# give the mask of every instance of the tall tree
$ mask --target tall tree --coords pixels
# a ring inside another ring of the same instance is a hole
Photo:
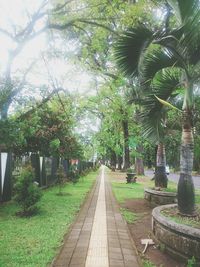
[[[175,21],[176,29],[171,27],[167,28],[162,28],[157,31],[148,28],[143,25],[139,25],[124,34],[119,41],[116,53],[119,65],[124,72],[129,75],[134,75],[136,74],[140,76],[140,80],[147,84],[154,76],[158,71],[167,67],[174,66],[179,67],[181,72],[180,81],[185,90],[185,94],[183,106],[182,131],[181,153],[180,166],[181,171],[178,186],[178,206],[180,213],[188,216],[193,215],[195,211],[194,194],[194,187],[192,179],[193,155],[194,139],[193,141],[192,124],[193,96],[194,84],[199,78],[199,74],[197,70],[200,57],[199,50],[200,33],[198,25],[200,14],[199,0],[194,0],[189,2],[176,0],[178,1],[166,1],[171,8],[172,19]]]

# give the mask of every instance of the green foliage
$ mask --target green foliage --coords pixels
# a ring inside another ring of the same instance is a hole
[[[24,142],[24,138],[23,134],[20,130],[19,128],[19,124],[16,122],[14,118],[9,118],[11,119],[0,120],[0,145],[2,145],[8,149],[12,149],[14,144],[16,146],[21,146]]]
[[[4,121],[0,119],[0,144],[3,144],[7,149],[11,149],[15,154],[20,155],[30,152],[40,152],[41,155],[50,156],[50,155],[67,158],[81,158],[83,154],[82,147],[77,137],[73,132],[75,125],[75,116],[72,103],[72,99],[63,95],[62,102],[60,102],[60,98],[54,97],[51,102],[45,103],[37,109],[35,109],[31,112],[29,111],[17,117],[16,116]]]
[[[93,112],[96,111],[101,119],[101,126],[98,133],[95,135],[94,142],[97,150],[100,157],[104,158],[111,159],[112,155],[122,156],[123,152],[123,147],[124,145],[128,146],[129,142],[129,135],[125,139],[125,134],[124,125],[126,124],[129,131],[132,126],[132,115],[134,108],[133,106],[129,105],[128,100],[125,93],[119,85],[121,85],[121,78],[111,82],[107,82],[101,89],[99,93],[96,97],[92,97],[91,101],[94,103]]]
[[[196,267],[197,265],[197,263],[195,257],[192,257],[192,258],[188,260],[187,265],[187,267]]]
[[[188,172],[182,171],[188,168],[192,170],[193,164],[193,156],[184,157],[184,152],[185,144],[190,142],[191,151],[189,152],[193,155],[193,137],[191,132],[193,115],[192,114],[194,104],[193,101],[193,96],[195,84],[199,79],[199,75],[196,75],[195,67],[199,68],[199,64],[200,60],[199,51],[200,33],[198,25],[200,17],[200,9],[198,0],[193,0],[189,3],[185,1],[180,1],[167,1],[168,5],[168,11],[165,20],[165,27],[161,27],[159,30],[146,27],[146,24],[135,26],[125,32],[118,40],[115,51],[115,57],[121,72],[130,77],[136,76],[142,85],[146,85],[148,91],[148,86],[152,79],[160,72],[166,75],[166,68],[171,66],[172,71],[175,66],[180,68],[180,74],[176,83],[176,87],[180,84],[184,88],[183,115],[182,125],[183,131],[190,133],[190,139],[188,133],[187,142],[183,139],[187,136],[182,134],[181,155],[181,167],[182,177],[178,192],[178,206],[181,213],[192,215],[194,208],[194,191],[191,182],[191,187],[187,187],[190,182],[182,182],[189,176]],[[160,138],[165,134],[159,134],[165,129],[165,117],[163,120],[162,110],[153,110],[157,112],[152,112],[152,106],[149,113],[149,105],[147,105],[146,113],[143,117],[145,126],[144,129],[146,136],[154,138],[154,143],[158,138],[160,142]],[[168,94],[167,98],[173,96],[171,82],[165,80],[166,87],[162,90]],[[175,29],[173,25],[170,25],[169,20],[172,13],[179,26]],[[161,97],[158,105],[165,103]],[[148,97],[153,100],[150,89]],[[168,72],[166,77],[171,79]],[[151,49],[155,44],[155,50]],[[183,208],[187,206],[187,210]],[[169,5],[172,9],[169,10]]]
[[[58,153],[58,150],[60,146],[60,141],[58,138],[53,140],[50,142],[50,154],[55,155],[59,154]]]
[[[18,208],[14,202],[10,202],[0,206],[0,231],[1,235],[0,250],[0,266],[17,267],[28,266],[26,267],[46,266],[51,262],[56,255],[57,251],[63,243],[63,237],[69,230],[70,226],[73,222],[89,190],[94,183],[97,173],[93,172],[79,181],[74,187],[72,184],[67,184],[62,188],[63,197],[59,197],[56,195],[59,189],[59,186],[52,187],[44,190],[42,199],[41,199],[40,204],[41,208],[38,216],[34,216],[29,218],[22,218],[14,216],[14,215]]]
[[[124,33],[118,40],[115,47],[115,57],[119,68],[123,74],[129,76],[137,76],[139,72],[139,69],[140,59],[142,56],[143,51],[141,47],[145,50],[146,46],[147,47],[151,40],[153,35],[153,32],[149,29],[143,24],[144,25],[139,25],[125,32]]]
[[[37,210],[37,206],[36,205],[37,203],[40,199],[42,195],[41,193],[41,189],[37,187],[39,186],[38,185],[34,183],[34,174],[33,170],[31,166],[27,166],[22,170],[20,175],[16,183],[15,188],[16,196],[15,194],[15,199],[18,204],[22,207],[22,212],[21,210],[18,214],[22,216],[30,216],[34,214]]]
[[[143,263],[143,267],[156,267],[153,263],[148,260],[144,260],[142,261]],[[161,265],[160,267],[162,267]]]

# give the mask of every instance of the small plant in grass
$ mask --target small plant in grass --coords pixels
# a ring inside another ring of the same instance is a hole
[[[143,267],[156,267],[153,263],[148,260],[143,260]],[[161,266],[160,265],[160,267],[161,267]]]
[[[79,178],[80,178],[77,168],[78,167],[74,164],[73,163],[70,167],[69,171],[69,175],[71,180],[73,183],[74,184],[76,184],[77,183]]]
[[[59,193],[58,191],[57,195],[63,195],[62,189],[63,189],[65,183],[66,177],[66,175],[65,175],[63,166],[60,166],[57,171],[57,183],[59,186]]]
[[[120,208],[120,210],[124,218],[127,222],[127,223],[132,224],[138,219],[137,215],[134,213],[124,208]]]
[[[38,210],[37,203],[40,199],[42,195],[41,190],[36,182],[34,182],[34,173],[32,167],[29,165],[22,169],[21,173],[15,185],[15,190],[16,194],[15,197],[15,201],[21,206],[22,210],[18,212],[17,211],[17,215],[22,216],[30,216],[36,214]]]
[[[192,258],[188,260],[187,265],[187,267],[197,267],[197,263],[195,257],[192,257]]]

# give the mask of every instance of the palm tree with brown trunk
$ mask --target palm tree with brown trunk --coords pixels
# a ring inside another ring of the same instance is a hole
[[[157,145],[156,159],[155,176],[154,175],[155,183],[155,187],[166,188],[168,181],[166,171],[166,165],[165,142],[165,138],[168,132],[167,115],[169,108],[169,102],[173,102],[177,96],[177,92],[180,88],[179,80],[180,72],[176,69],[170,69],[157,73],[149,86],[148,93],[145,93],[141,102],[141,106],[140,119],[142,126],[142,134],[144,138],[148,138],[152,143]],[[170,108],[175,108],[179,113],[180,111],[171,104],[170,103]]]
[[[192,179],[193,157],[194,142],[192,129],[193,97],[194,84],[199,80],[200,76],[198,67],[200,62],[200,30],[199,26],[200,16],[200,7],[199,0],[192,0],[188,1],[182,0],[166,0],[166,7],[170,9],[167,19],[167,27],[163,27],[159,30],[146,28],[145,24],[136,26],[126,31],[119,39],[116,45],[115,54],[119,67],[127,76],[138,76],[142,86],[148,90],[150,83],[157,73],[163,72],[169,68],[178,68],[180,72],[179,81],[180,86],[184,89],[184,101],[182,109],[182,132],[181,145],[180,168],[180,177],[178,185],[178,208],[180,213],[184,215],[191,216],[195,214],[194,187]]]

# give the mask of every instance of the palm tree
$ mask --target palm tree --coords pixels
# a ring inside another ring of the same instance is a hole
[[[165,142],[165,137],[167,133],[167,119],[168,105],[170,105],[162,100],[172,101],[177,95],[177,91],[179,88],[179,71],[175,68],[162,71],[156,75],[149,87],[148,94],[143,95],[143,99],[141,102],[142,110],[140,114],[141,121],[143,133],[142,134],[144,138],[148,138],[152,143],[157,144],[156,166],[155,173],[155,187],[167,188],[168,178],[167,180],[166,167]],[[170,107],[174,108],[171,104]]]
[[[184,100],[182,108],[182,130],[180,166],[180,177],[178,185],[178,209],[181,214],[190,216],[195,213],[194,188],[192,179],[193,157],[193,152],[194,144],[192,128],[193,94],[194,84],[199,78],[199,73],[198,68],[200,60],[200,30],[199,26],[200,16],[200,7],[199,0],[192,0],[188,1],[182,0],[166,0],[167,5],[170,9],[167,19],[166,27],[156,31],[148,28],[144,25],[139,25],[127,31],[119,39],[116,45],[115,52],[115,56],[121,70],[128,76],[138,76],[144,90],[149,88],[149,83],[156,74],[162,70],[169,67],[176,67],[180,69],[180,77],[179,81],[184,90]],[[168,26],[172,23],[169,16],[173,16],[175,28]]]

